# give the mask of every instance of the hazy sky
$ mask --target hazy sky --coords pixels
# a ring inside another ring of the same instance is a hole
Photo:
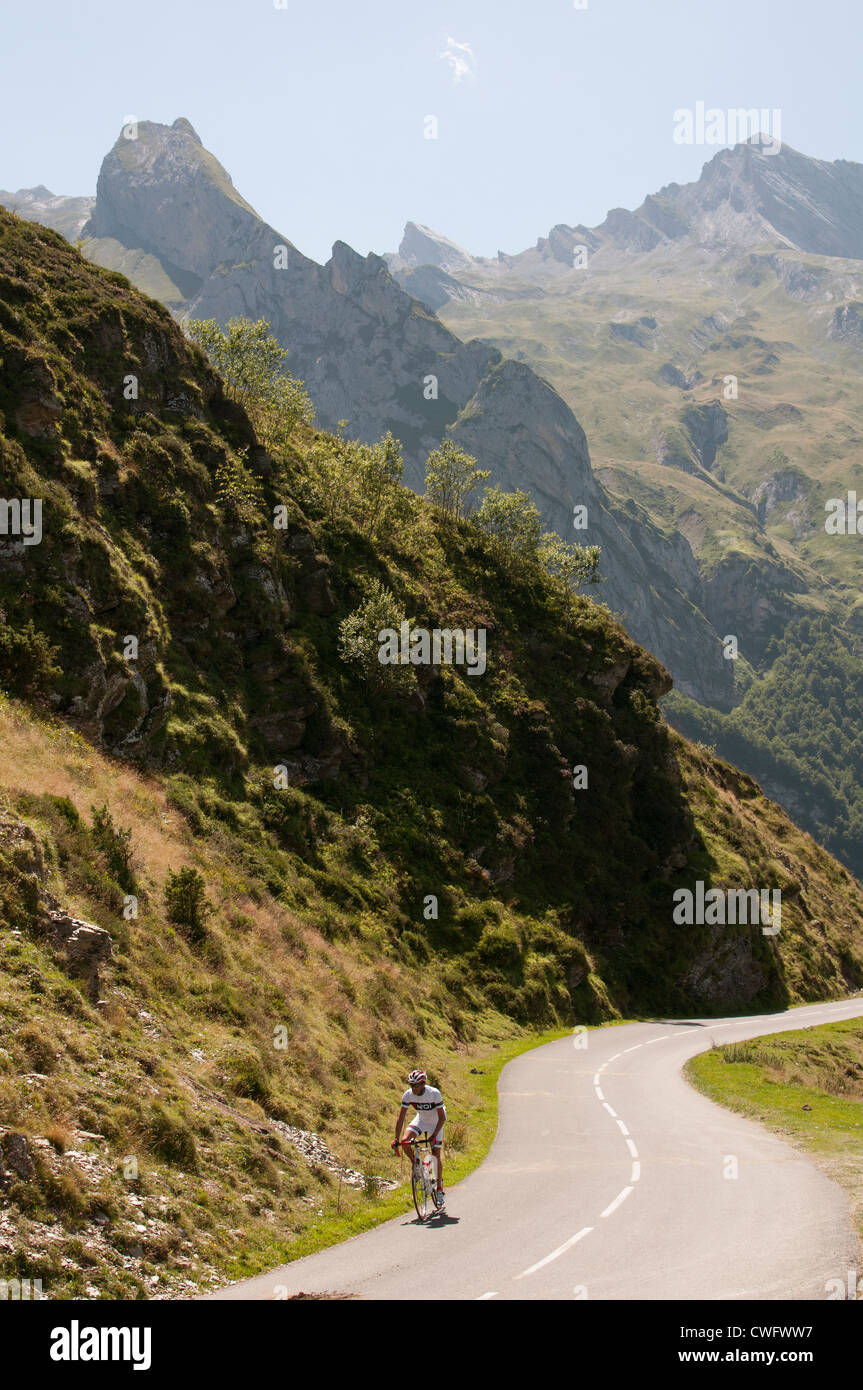
[[[351,4],[343,0],[278,0],[3,0],[0,34],[1,187],[13,190],[43,182],[56,193],[92,193],[103,157],[127,116],[168,122],[185,114],[257,211],[308,254],[324,260],[337,238],[363,252],[396,249],[406,219],[427,223],[477,254],[522,250],[558,222],[596,224],[614,206],[633,207],[666,182],[694,179],[716,148],[675,144],[673,112],[702,100],[709,107],[780,108],[782,140],[809,155],[863,161],[863,114],[859,73],[863,16],[861,0],[589,0],[581,10],[570,0],[373,0]],[[423,138],[427,115],[438,118],[438,139]]]

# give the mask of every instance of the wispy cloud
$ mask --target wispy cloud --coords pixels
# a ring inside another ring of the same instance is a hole
[[[444,60],[450,64],[451,74],[454,82],[458,83],[467,77],[475,75],[476,61],[470,45],[466,43],[462,44],[455,41],[452,37],[448,37],[446,49],[438,55],[439,59]]]

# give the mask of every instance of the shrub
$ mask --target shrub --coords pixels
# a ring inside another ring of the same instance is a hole
[[[63,674],[61,668],[53,664],[59,650],[51,645],[44,633],[37,631],[31,619],[23,628],[15,630],[4,622],[0,623],[0,688],[12,695],[28,698],[44,695]]]
[[[166,914],[169,921],[180,927],[186,937],[193,943],[200,943],[207,937],[206,920],[215,910],[206,898],[205,881],[197,869],[183,868],[177,874],[169,870],[164,892]]]
[[[460,517],[466,500],[479,484],[490,478],[490,471],[476,469],[476,459],[460,448],[450,439],[444,439],[439,447],[428,455],[426,466],[426,497],[452,519]]]
[[[215,320],[193,320],[187,325],[190,338],[200,346],[222,378],[228,395],[244,406],[263,446],[272,452],[284,452],[293,431],[299,422],[310,424],[314,417],[314,409],[301,381],[292,377],[283,366],[288,354],[271,333],[269,321],[233,317],[223,330]]]
[[[253,526],[262,519],[264,510],[264,497],[260,482],[247,465],[248,447],[243,447],[234,455],[227,455],[218,463],[216,471],[216,490],[219,501],[224,505],[232,507],[240,521],[247,526]]]
[[[94,841],[105,857],[110,872],[125,893],[133,893],[135,889],[135,878],[132,868],[132,857],[133,853],[131,844],[132,830],[116,827],[106,804],[101,807],[91,806],[91,814],[93,821],[92,835]]]
[[[317,502],[330,524],[351,518],[363,534],[373,540],[390,531],[407,513],[406,492],[400,485],[403,469],[401,444],[388,432],[382,439],[371,445],[343,438],[341,434],[319,440],[313,455],[314,478],[313,483]]]
[[[49,1073],[54,1071],[56,1066],[56,1056],[55,1049],[50,1039],[36,1023],[30,1023],[23,1026],[18,1033],[18,1040],[24,1048],[34,1068],[41,1073]]]
[[[541,534],[539,511],[527,492],[521,491],[506,493],[496,486],[485,490],[483,501],[471,518],[471,523],[487,534],[492,540],[498,550],[509,558],[524,560],[536,560]]]
[[[251,1050],[238,1050],[229,1054],[225,1060],[225,1070],[230,1088],[234,1094],[255,1101],[264,1107],[270,1100],[270,1083],[260,1057]]]
[[[366,683],[375,691],[392,695],[409,693],[415,686],[415,675],[412,667],[408,665],[382,663],[378,657],[381,650],[380,634],[386,630],[399,632],[402,622],[409,621],[394,597],[379,581],[372,581],[364,601],[339,625],[339,653],[344,660],[359,665]]]
[[[484,962],[503,968],[517,965],[521,959],[523,947],[520,938],[512,926],[497,923],[486,926],[477,948],[477,953]]]
[[[197,1152],[194,1136],[181,1113],[155,1103],[145,1126],[145,1133],[150,1149],[166,1161],[189,1171],[197,1171]]]
[[[409,962],[427,962],[430,957],[430,950],[427,942],[420,933],[408,930],[401,934],[400,943],[403,957]]]
[[[602,547],[596,546],[569,545],[555,532],[546,532],[541,538],[537,552],[537,559],[546,573],[559,580],[569,588],[577,588],[583,584],[596,584],[600,582],[599,565]]]
[[[270,323],[262,318],[255,322],[234,316],[223,330],[215,320],[192,320],[186,325],[190,338],[201,347],[222,379],[227,393],[246,407],[265,397],[270,386],[287,354],[270,332]]]

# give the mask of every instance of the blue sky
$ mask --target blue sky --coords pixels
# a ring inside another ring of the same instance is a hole
[[[42,183],[59,193],[93,193],[101,160],[128,115],[167,122],[185,114],[255,208],[306,253],[323,260],[337,238],[363,252],[396,249],[406,219],[429,224],[477,254],[522,250],[558,222],[596,224],[614,206],[632,207],[665,183],[693,179],[716,149],[674,143],[673,112],[702,100],[710,107],[781,108],[783,141],[809,155],[863,161],[863,114],[859,74],[863,13],[859,0],[721,0],[590,0],[579,10],[571,0],[369,0],[363,5],[342,0],[247,0],[38,0],[6,0],[0,22],[0,186],[10,189]],[[437,117],[438,139],[424,139],[424,118]]]

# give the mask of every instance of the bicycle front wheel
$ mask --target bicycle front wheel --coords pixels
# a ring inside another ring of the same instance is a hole
[[[421,1222],[426,1220],[435,1209],[432,1194],[432,1188],[426,1170],[426,1163],[418,1157],[414,1162],[412,1172],[412,1187],[413,1199],[418,1218]]]

